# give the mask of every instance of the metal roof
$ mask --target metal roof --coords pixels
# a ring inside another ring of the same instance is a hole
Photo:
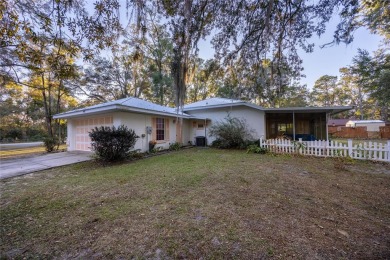
[[[185,105],[182,113],[177,113],[176,107],[174,108],[163,106],[147,101],[133,97],[129,97],[92,106],[78,109],[54,115],[55,120],[56,119],[64,118],[63,119],[88,115],[120,111],[127,111],[150,114],[172,116],[193,119],[204,119],[202,118],[193,116],[184,112],[189,111],[238,106],[244,106],[263,111],[267,113],[290,113],[294,112],[305,113],[318,113],[323,112],[335,114],[352,109],[354,107],[300,107],[278,108],[264,108],[249,102],[238,100],[222,98],[211,98],[186,105]]]
[[[186,111],[199,110],[203,109],[216,108],[226,107],[237,106],[246,106],[254,108],[255,109],[262,110],[264,109],[260,106],[251,103],[240,100],[231,99],[215,97],[216,98],[211,98],[196,102],[189,104],[184,106],[183,110]]]
[[[226,107],[239,106],[245,106],[253,108],[259,110],[264,111],[267,113],[290,113],[294,112],[301,113],[328,113],[335,114],[353,109],[353,106],[346,106],[324,107],[293,107],[271,108],[264,108],[255,104],[248,102],[240,100],[221,98],[211,98],[193,103],[191,104],[185,105],[183,110],[186,112],[189,112],[193,110],[200,110],[205,109]]]
[[[194,118],[194,117],[185,113],[179,113],[178,115],[176,109],[174,108],[163,106],[147,101],[133,97],[128,97],[130,98],[126,98],[108,102],[88,107],[78,109],[70,111],[55,115],[54,118],[68,118],[100,113],[103,112],[126,111],[130,111],[142,113],[155,114],[162,115],[177,116],[187,118]]]
[[[328,113],[335,114],[353,109],[353,107],[351,106],[335,106],[333,107],[292,107],[272,108],[266,108],[263,110],[267,113],[294,113],[292,112],[299,113],[314,113],[312,112],[319,113]]]

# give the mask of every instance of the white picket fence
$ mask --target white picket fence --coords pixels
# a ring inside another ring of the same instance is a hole
[[[303,155],[327,157],[350,157],[354,159],[370,160],[379,161],[390,162],[390,140],[385,144],[374,142],[371,141],[353,145],[350,138],[346,144],[335,141],[302,141],[302,139],[295,141],[284,139],[268,139],[266,140],[260,139],[260,146],[266,148],[270,151],[276,153],[298,153]]]

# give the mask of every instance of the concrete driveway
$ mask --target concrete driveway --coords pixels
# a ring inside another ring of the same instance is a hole
[[[76,163],[91,160],[92,152],[73,151],[75,152],[61,152],[49,154],[42,155],[38,155],[30,157],[7,159],[0,159],[0,179],[3,179],[22,175],[38,171]]]

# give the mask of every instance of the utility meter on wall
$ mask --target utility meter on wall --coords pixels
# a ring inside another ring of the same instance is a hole
[[[147,126],[146,129],[146,133],[148,134],[152,134],[152,127],[151,126]]]

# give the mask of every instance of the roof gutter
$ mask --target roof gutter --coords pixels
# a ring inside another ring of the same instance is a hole
[[[167,112],[161,112],[157,111],[131,107],[116,104],[114,105],[107,106],[96,108],[92,108],[88,109],[88,108],[80,110],[67,112],[59,114],[53,116],[54,119],[63,119],[72,118],[91,115],[104,112],[116,112],[123,111],[140,113],[147,114],[166,116],[176,117],[187,118],[192,118],[191,116],[187,115],[180,114]]]
[[[184,107],[183,111],[187,111],[202,110],[213,108],[220,108],[238,106],[247,106],[256,109],[260,110],[264,110],[265,109],[261,107],[253,104],[250,104],[246,102],[233,102],[235,103],[230,103],[214,105],[200,106],[196,107],[192,107],[186,108]]]
[[[111,112],[116,110],[117,109],[117,105],[108,105],[110,106],[106,106],[95,108],[88,108],[80,109],[72,111],[62,113],[54,115],[53,118],[56,119],[64,119],[82,116],[86,116],[92,114],[94,114],[102,112]]]
[[[293,113],[291,112],[300,113],[298,112],[305,113],[315,112],[320,113],[327,113],[336,114],[350,110],[354,108],[353,106],[346,106],[342,107],[296,107],[276,108],[267,108],[263,110],[267,113]]]

